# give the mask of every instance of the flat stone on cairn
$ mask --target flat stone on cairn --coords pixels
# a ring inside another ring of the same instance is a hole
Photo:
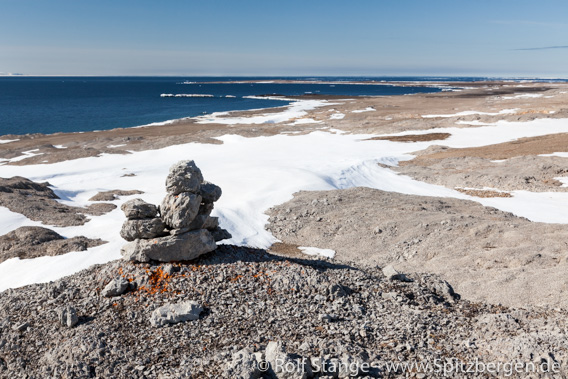
[[[214,207],[213,203],[219,199],[222,193],[221,188],[211,183],[204,181],[201,171],[192,160],[179,162],[171,167],[166,182],[167,194],[159,208],[154,205],[146,203],[140,199],[130,200],[121,207],[127,218],[121,230],[121,236],[129,242],[121,250],[124,259],[139,262],[146,262],[153,260],[164,262],[190,260],[216,249],[216,242],[232,237],[229,232],[219,227],[218,218],[209,216]]]

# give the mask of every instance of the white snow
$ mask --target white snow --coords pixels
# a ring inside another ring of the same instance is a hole
[[[492,116],[504,114],[512,114],[516,113],[519,109],[505,109],[495,113],[475,111],[465,111],[454,114],[429,115],[422,115],[423,118],[446,118],[462,116],[475,115],[492,115]]]
[[[6,163],[15,162],[30,158],[31,157],[41,155],[44,153],[37,153],[35,152],[40,150],[38,149],[34,149],[32,150],[22,152],[22,155],[19,156],[14,158],[8,159],[1,159],[0,157],[0,165]]]
[[[555,153],[547,154],[541,154],[538,156],[547,157],[559,157],[568,158],[568,152],[553,152]]]
[[[126,144],[119,144],[115,145],[108,145],[107,148],[114,148],[126,146]]]
[[[4,144],[14,142],[19,141],[19,139],[14,139],[12,140],[0,140],[0,144]]]
[[[232,117],[226,112],[220,112],[202,116],[196,117],[197,123],[205,124],[214,123],[230,125],[241,124],[269,124],[286,122],[292,119],[298,119],[304,117],[308,113],[305,111],[328,105],[333,105],[335,104],[324,100],[303,100],[299,101],[295,101],[287,106],[285,110],[281,112],[260,114],[249,117]],[[283,98],[274,98],[277,100],[287,100]],[[261,98],[264,99],[271,99],[269,98]]]
[[[511,99],[530,98],[539,98],[543,96],[543,94],[517,94],[519,95],[510,96],[506,96],[500,97],[503,99]]]
[[[88,199],[99,191],[117,189],[128,190],[139,189],[145,194],[135,196],[158,205],[165,194],[164,181],[170,166],[179,160],[194,159],[207,179],[223,188],[223,195],[215,207],[214,215],[220,217],[220,224],[233,234],[230,243],[265,248],[277,241],[264,227],[269,217],[263,213],[269,208],[291,199],[293,193],[302,190],[327,190],[363,186],[408,194],[468,199],[538,221],[568,223],[568,193],[533,193],[514,190],[512,198],[475,198],[451,189],[416,181],[377,164],[396,165],[399,161],[411,159],[411,152],[424,149],[437,141],[405,143],[375,140],[364,141],[376,135],[357,135],[317,131],[310,134],[293,136],[281,135],[251,138],[229,135],[218,138],[224,143],[218,145],[193,143],[171,146],[157,150],[133,152],[118,159],[111,154],[49,164],[21,166],[0,165],[0,177],[23,176],[35,181],[49,181],[65,204],[80,206],[90,204]],[[32,283],[49,281],[78,271],[96,263],[103,263],[120,257],[120,248],[125,242],[118,236],[124,217],[119,208],[105,215],[91,217],[91,221],[82,226],[62,228],[49,227],[65,237],[83,235],[93,238],[102,238],[110,243],[82,252],[25,260],[11,259],[0,264],[0,290]],[[554,119],[543,119],[526,122],[498,122],[493,125],[474,128],[447,128],[405,132],[409,134],[428,133],[445,131],[452,134],[443,144],[453,147],[480,146],[513,140],[517,138],[568,131],[568,120]],[[23,225],[38,225],[22,216],[0,207],[0,235]],[[131,197],[123,197],[113,202],[119,206]],[[122,177],[124,172],[135,173],[135,177]],[[302,112],[296,108],[292,113]]]
[[[326,257],[331,259],[335,257],[336,252],[334,250],[328,249],[324,249],[313,247],[305,247],[299,246],[301,247],[298,247],[302,252],[303,253],[308,255]]]
[[[345,116],[345,114],[338,112],[333,114],[330,117],[330,119],[339,120],[344,118]]]
[[[360,110],[353,110],[352,113],[361,113],[366,112],[375,111],[377,110],[372,107],[367,107],[367,108]]]
[[[54,148],[59,149],[66,149],[67,147],[63,145],[53,145]]]

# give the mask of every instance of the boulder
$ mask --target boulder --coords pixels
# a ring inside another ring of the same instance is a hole
[[[202,173],[193,160],[179,162],[172,166],[166,179],[166,188],[167,192],[173,195],[177,195],[184,192],[198,193],[203,179]]]
[[[113,280],[108,283],[102,291],[101,294],[106,297],[118,296],[124,293],[129,288],[129,283],[126,279],[121,277]]]
[[[74,326],[78,323],[78,318],[76,310],[73,307],[69,306],[69,305],[56,309],[57,316],[60,323],[62,325],[70,328]]]
[[[137,198],[138,199],[133,199],[126,202],[121,206],[121,210],[125,213],[125,216],[129,219],[134,219],[155,218],[158,212],[158,208],[154,205]]]
[[[222,191],[220,187],[212,183],[205,181],[201,185],[199,192],[202,198],[204,203],[213,203],[217,201],[222,196]]]
[[[382,269],[383,274],[385,275],[388,280],[395,281],[410,282],[413,280],[409,278],[405,275],[406,274],[401,273],[395,269],[392,265],[388,265]]]
[[[133,241],[136,239],[149,239],[162,236],[166,227],[165,223],[159,218],[154,218],[151,219],[126,220],[123,225],[120,234],[122,238],[128,241]]]
[[[160,207],[161,217],[165,224],[172,229],[178,229],[187,228],[192,222],[198,214],[201,202],[201,196],[188,192],[184,192],[177,195],[167,194]]]
[[[204,308],[198,303],[194,301],[185,302],[174,304],[167,304],[154,310],[151,314],[150,321],[153,326],[162,326],[168,324],[173,324],[181,322],[197,320]]]
[[[126,260],[141,262],[148,262],[152,260],[165,262],[191,260],[196,258],[201,255],[212,251],[216,249],[216,243],[211,233],[204,229],[194,230],[186,233],[151,239],[151,240],[138,239],[123,246],[121,253]]]
[[[314,377],[310,360],[304,357],[296,355],[287,354],[281,342],[277,341],[272,341],[267,344],[265,354],[265,358],[268,363],[270,363],[270,367],[277,378],[305,379]]]

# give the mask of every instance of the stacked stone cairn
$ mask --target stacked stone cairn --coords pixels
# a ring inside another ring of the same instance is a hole
[[[200,169],[191,160],[179,162],[170,168],[166,181],[167,194],[159,207],[145,202],[140,199],[134,199],[126,202],[121,207],[127,218],[120,233],[125,240],[131,241],[120,250],[125,260],[138,262],[148,262],[152,260],[163,262],[191,260],[216,249],[216,242],[232,237],[227,231],[219,227],[218,218],[210,216],[216,202],[222,194],[221,188],[204,180]]]

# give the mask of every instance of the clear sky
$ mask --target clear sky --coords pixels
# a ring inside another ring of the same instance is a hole
[[[568,77],[568,1],[564,0],[320,0],[184,0],[0,0],[0,72],[45,75],[450,75]]]

